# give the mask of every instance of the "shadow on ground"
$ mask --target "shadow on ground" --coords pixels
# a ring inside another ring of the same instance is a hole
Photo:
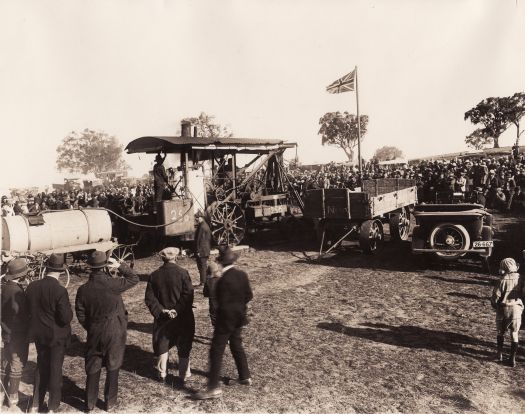
[[[479,349],[480,347],[493,348],[494,344],[465,335],[453,332],[432,330],[415,326],[391,326],[386,324],[376,323],[367,323],[363,324],[359,327],[352,327],[346,326],[340,323],[328,322],[322,322],[317,325],[318,328],[327,330],[346,335],[365,339],[376,342],[409,348],[432,350],[438,352],[444,352],[483,360],[493,356],[493,352],[491,352]]]

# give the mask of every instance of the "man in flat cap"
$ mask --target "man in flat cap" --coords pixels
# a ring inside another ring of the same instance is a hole
[[[18,405],[18,392],[23,368],[27,362],[28,352],[27,330],[29,317],[25,293],[22,287],[18,284],[18,280],[28,274],[28,267],[25,259],[19,258],[10,261],[7,266],[7,272],[2,280],[1,289],[1,334],[2,338],[1,361],[1,377],[0,406],[4,400],[4,392],[7,392],[8,404],[10,408]]]
[[[252,383],[246,355],[242,343],[242,327],[248,323],[247,316],[247,303],[252,300],[253,296],[248,277],[245,272],[233,266],[239,256],[228,247],[222,247],[219,252],[218,262],[223,266],[222,275],[217,281],[215,289],[217,304],[217,313],[210,353],[210,372],[206,391],[197,392],[195,399],[207,399],[220,397],[222,391],[219,386],[219,382],[223,356],[226,345],[228,342],[238,371],[240,384],[248,385]]]
[[[191,279],[187,271],[175,263],[180,250],[171,246],[159,252],[164,264],[150,275],[145,292],[145,302],[154,318],[152,343],[155,357],[157,358],[156,369],[159,381],[165,382],[167,376],[168,356],[170,347],[177,346],[179,360],[178,365],[179,380],[182,382],[191,376],[189,359],[195,331],[195,321],[192,307],[194,295]]]
[[[35,343],[37,354],[37,369],[35,375],[33,398],[33,410],[43,411],[46,392],[49,392],[48,407],[49,412],[56,411],[59,407],[61,399],[62,383],[62,370],[65,352],[70,340],[71,329],[70,325],[73,315],[67,290],[59,282],[59,277],[65,270],[65,264],[64,255],[52,254],[46,264],[46,273],[44,278],[30,283],[26,291],[30,317],[29,332],[29,340]]]
[[[106,378],[104,392],[105,408],[108,412],[117,405],[119,370],[122,364],[125,350],[127,333],[127,315],[121,294],[136,285],[139,279],[136,273],[128,266],[113,259],[107,260],[106,252],[96,251],[89,256],[87,263],[91,270],[89,280],[78,289],[75,304],[77,319],[87,332],[87,339],[85,359],[86,378],[86,410],[90,411],[94,409],[98,396],[100,375],[102,366],[106,367]],[[109,275],[107,269],[108,267],[117,269],[124,276],[113,278]]]

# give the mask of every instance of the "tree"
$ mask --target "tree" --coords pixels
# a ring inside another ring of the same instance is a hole
[[[373,160],[382,161],[388,161],[403,157],[403,152],[399,149],[397,147],[391,146],[384,146],[376,150],[374,155],[372,158]]]
[[[503,111],[508,121],[516,126],[516,145],[519,145],[519,140],[521,135],[525,130],[520,130],[520,122],[521,118],[525,115],[525,93],[519,92],[510,97],[503,98]]]
[[[353,159],[354,149],[358,142],[358,131],[357,116],[353,114],[336,112],[328,112],[319,121],[321,127],[318,133],[322,136],[322,145],[326,144],[341,147],[351,162]],[[369,119],[367,115],[360,115],[361,142],[366,133]]]
[[[65,170],[71,173],[75,172],[85,174],[92,172],[96,174],[104,171],[127,170],[129,167],[122,157],[123,151],[123,146],[119,144],[115,136],[111,136],[104,132],[85,128],[81,133],[73,131],[63,139],[62,143],[57,148],[57,166],[59,171]]]
[[[484,146],[491,144],[493,140],[486,132],[485,128],[479,128],[470,134],[465,138],[465,142],[471,147],[477,150],[480,150],[484,148]]]
[[[233,137],[233,133],[228,126],[223,126],[217,123],[214,123],[215,116],[209,115],[202,111],[198,117],[183,118],[182,122],[190,122],[192,125],[197,127],[197,134],[199,137],[212,138],[218,137],[229,138]]]
[[[468,145],[475,147],[477,145],[488,145],[493,143],[494,148],[499,148],[499,136],[509,127],[509,120],[505,113],[505,103],[504,98],[490,97],[480,102],[473,108],[466,112],[464,115],[465,120],[469,119],[475,125],[480,124],[484,127],[475,131],[464,139]]]

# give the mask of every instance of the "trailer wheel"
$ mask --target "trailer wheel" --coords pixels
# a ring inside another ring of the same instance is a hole
[[[404,241],[408,240],[410,228],[410,212],[407,207],[403,207],[400,211],[392,214],[389,219],[389,225],[390,235],[393,240],[400,241]]]
[[[363,251],[368,254],[374,254],[382,247],[384,239],[383,228],[382,223],[378,220],[367,220],[361,224],[360,228],[359,241],[360,246]]]
[[[470,248],[470,237],[468,232],[465,227],[459,224],[447,223],[441,223],[432,229],[430,236],[430,248],[449,250],[451,252],[436,252],[435,254],[442,259],[447,260],[454,260],[465,255],[467,253],[455,253],[454,250],[464,250]]]
[[[246,230],[246,223],[243,211],[242,210],[239,205],[233,202],[223,202],[217,204],[211,213],[211,226],[212,236],[217,245],[236,245],[240,243],[244,237]]]
[[[126,263],[130,268],[133,268],[135,263],[135,256],[132,247],[127,245],[119,245],[111,252],[110,257],[116,259],[117,261]],[[110,274],[115,278],[118,272],[118,269],[111,269]]]

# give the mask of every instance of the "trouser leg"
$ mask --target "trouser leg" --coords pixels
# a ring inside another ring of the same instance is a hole
[[[85,393],[86,409],[90,410],[94,409],[98,398],[99,389],[99,385],[101,370],[93,373],[88,373],[86,379],[86,386]]]
[[[7,392],[9,378],[7,374],[9,369],[9,358],[8,343],[4,343],[1,349],[1,355],[0,378],[1,383],[0,386],[0,407],[2,403],[3,405],[4,395]]]
[[[158,355],[156,365],[155,367],[159,374],[161,378],[165,378],[167,376],[168,356],[168,352]]]
[[[217,388],[219,384],[220,372],[221,372],[222,360],[226,344],[228,341],[230,334],[218,334],[214,332],[214,333],[210,350],[210,370],[208,382],[208,388],[210,389]]]
[[[500,362],[503,361],[503,352],[504,340],[504,336],[502,335],[498,335],[497,338],[497,351],[496,360]]]
[[[238,372],[239,376],[239,380],[244,380],[250,378],[250,373],[247,360],[246,354],[243,347],[242,343],[241,332],[242,328],[238,328],[233,333],[230,338],[230,349],[236,365]]]
[[[49,376],[49,381],[48,385],[49,393],[48,406],[49,410],[55,410],[59,407],[61,399],[62,384],[63,380],[62,373],[65,351],[65,345],[51,346],[49,366],[50,367]]]
[[[33,395],[33,407],[37,401],[40,411],[43,407],[46,393],[48,390],[49,377],[50,369],[50,347],[42,345],[38,343],[35,344],[37,351],[37,371],[35,374],[35,379]]]
[[[104,392],[105,405],[107,410],[116,405],[118,396],[118,384],[119,368],[111,371],[107,371]]]
[[[199,271],[200,283],[203,286],[206,281],[208,264],[208,257],[205,257],[197,256],[197,266]]]
[[[18,396],[19,386],[22,376],[23,369],[27,361],[28,351],[28,347],[29,345],[24,337],[20,337],[14,336],[9,345],[9,384],[7,390],[10,399],[15,405],[18,401]]]

